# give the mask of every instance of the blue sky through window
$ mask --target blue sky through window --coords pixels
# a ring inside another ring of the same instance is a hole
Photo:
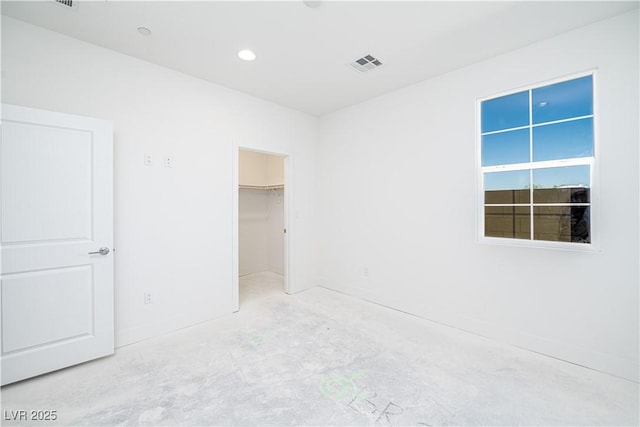
[[[482,102],[482,133],[529,125],[529,95],[527,91],[517,93],[489,100]]]
[[[590,187],[590,167],[586,165],[574,166],[537,169],[533,170],[533,184],[534,188],[583,187]],[[484,189],[487,191],[529,189],[531,186],[529,179],[529,170],[516,170],[518,171],[496,172],[484,173]]]
[[[542,123],[589,115],[593,115],[593,77],[590,75],[584,77],[570,80],[546,86],[532,90],[532,107],[533,124],[537,124]]]
[[[593,155],[593,118],[584,119],[534,127],[533,132],[533,161],[540,161],[584,157],[589,157]]]
[[[482,167],[541,161],[588,157],[593,156],[593,147],[594,133],[592,117],[574,120],[578,117],[593,115],[593,75],[582,77],[538,88],[531,90],[531,107],[529,103],[529,91],[523,91],[481,102],[482,151],[481,156]],[[534,158],[529,158],[530,144]],[[529,114],[530,106],[533,123],[530,123]],[[530,141],[530,126],[532,126],[532,141]],[[525,126],[524,129],[509,130]],[[559,123],[544,124],[564,120]]]
[[[485,191],[508,190],[517,190],[530,188],[530,179],[529,170],[517,170],[519,171],[496,172],[484,173],[484,187]]]
[[[528,128],[487,135],[482,136],[482,166],[489,166],[529,162],[530,154],[530,133]]]
[[[534,188],[546,188],[569,187],[590,187],[590,167],[586,165],[579,165],[581,166],[562,167],[538,169],[534,170],[533,173]]]

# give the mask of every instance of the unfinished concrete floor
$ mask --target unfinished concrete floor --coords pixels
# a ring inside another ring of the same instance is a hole
[[[376,426],[457,425],[639,425],[638,384],[470,334],[317,287],[292,296],[283,294],[282,277],[270,272],[242,277],[240,313],[118,349],[115,355],[2,388],[3,415],[12,410],[56,410],[59,418],[55,423],[29,422],[22,425],[199,425],[203,426],[270,425],[372,425]],[[21,425],[5,420],[3,425]]]

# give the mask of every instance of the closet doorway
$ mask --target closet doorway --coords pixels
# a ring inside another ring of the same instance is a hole
[[[286,225],[287,189],[285,185],[287,156],[238,148],[237,175],[237,298],[236,309],[274,293],[284,293],[287,288],[287,232]]]

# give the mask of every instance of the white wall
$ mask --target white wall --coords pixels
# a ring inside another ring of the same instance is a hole
[[[238,233],[239,247],[239,276],[258,272],[269,271],[284,275],[284,238],[283,234],[284,222],[284,189],[267,190],[257,189],[239,189]]]
[[[284,174],[284,157],[247,150],[240,149],[238,159],[238,177],[239,185],[252,186],[269,186],[284,185],[285,181]]]
[[[527,47],[406,88],[322,118],[319,150],[317,215],[319,222],[321,284],[408,312],[631,379],[638,380],[639,190],[638,15],[636,11],[537,43]],[[598,69],[599,152],[601,197],[599,205],[600,251],[595,253],[477,244],[476,239],[476,201],[475,102],[477,98],[594,68]]]
[[[638,379],[639,192],[638,187],[638,14],[634,12],[538,43],[332,114],[321,121],[321,142],[316,149],[317,119],[218,86],[2,16],[2,102],[114,120],[115,134],[116,339],[119,345],[232,312],[232,160],[238,147],[288,154],[294,167],[295,231],[292,235],[294,292],[318,283],[317,266],[324,285],[426,317],[621,376]],[[592,253],[479,245],[475,240],[475,98],[597,67],[599,72],[601,196],[600,212],[601,252]],[[143,154],[174,156],[175,168],[143,167]],[[143,291],[153,291],[156,304],[142,305]],[[313,242],[320,242],[321,256],[316,259]]]
[[[284,158],[279,156],[267,155],[267,179],[268,185],[274,186],[275,185],[283,185],[285,181],[284,170]]]
[[[269,203],[268,192],[260,189],[239,189],[238,227],[239,257],[239,275],[243,276],[248,274],[266,271],[269,269],[268,253],[269,237],[267,225],[268,225]]]
[[[266,162],[267,155],[262,153],[246,150],[239,150],[238,163],[238,179],[239,185],[252,186],[263,186],[267,185],[267,160]]]
[[[243,188],[243,186],[260,187],[280,186],[284,185],[285,179],[284,174],[285,166],[284,157],[240,149],[238,157],[238,181],[240,188],[238,196],[238,268],[240,276],[263,271],[272,271],[284,275],[284,237],[283,233],[285,204],[284,199],[284,189],[263,189]]]
[[[294,292],[314,285],[313,219],[314,151],[317,135],[317,119],[204,81],[3,16],[2,21],[2,102],[113,120],[114,125],[115,163],[115,281],[116,343],[122,345],[232,312],[232,160],[237,146],[283,153],[295,158],[294,208],[297,212],[292,256]],[[161,157],[168,154],[174,158],[174,168],[161,168]],[[149,168],[143,165],[143,153],[154,155],[157,164]],[[143,305],[144,291],[153,292],[155,304]]]
[[[267,242],[268,270],[280,274],[284,274],[284,255],[285,251],[284,232],[284,189],[275,189],[267,192],[268,204],[267,227],[267,232],[268,238]]]

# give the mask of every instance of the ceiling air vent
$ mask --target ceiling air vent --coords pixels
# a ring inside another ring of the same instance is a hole
[[[369,54],[362,57],[348,64],[351,67],[358,71],[362,72],[366,72],[377,68],[382,65],[381,61]]]
[[[62,6],[68,7],[69,8],[73,8],[75,7],[78,0],[52,0],[56,3]]]

